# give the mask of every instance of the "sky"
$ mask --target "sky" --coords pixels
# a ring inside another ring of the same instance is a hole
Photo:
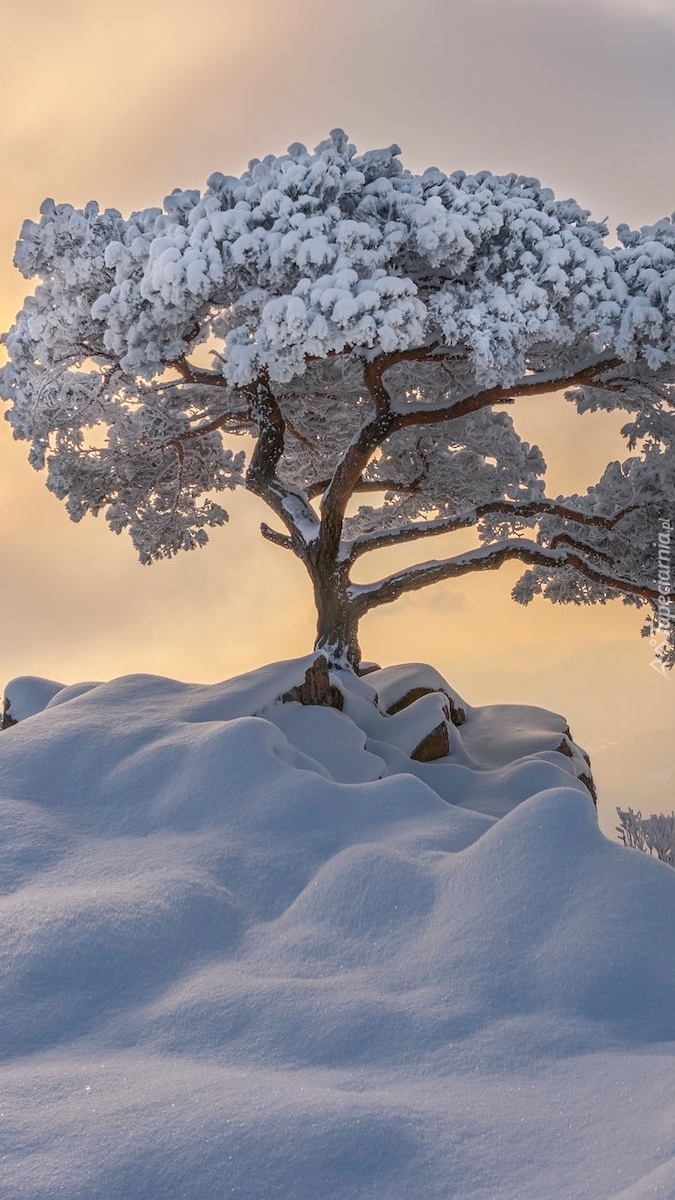
[[[13,0],[4,10],[0,172],[7,185],[0,208],[0,328],[8,329],[28,287],[12,266],[13,249],[23,218],[35,218],[44,196],[80,205],[92,198],[125,211],[158,203],[175,187],[202,187],[213,170],[238,174],[250,160],[298,141],[313,146],[341,125],[361,150],[397,142],[410,169],[515,171],[538,177],[560,197],[572,195],[600,218],[643,225],[675,210],[675,159],[672,153],[672,115],[675,110],[675,0],[337,0],[265,0],[119,1],[112,7],[67,0]],[[258,537],[263,508],[252,496],[235,496],[228,527],[214,532],[207,549],[147,568],[137,564],[131,545],[91,518],[73,526],[2,424],[0,431],[0,542],[3,562],[0,637],[0,683],[26,673],[70,682],[142,671],[207,682],[312,648],[312,601],[299,563]],[[654,672],[639,613],[619,605],[578,609],[536,602],[524,610],[509,600],[519,570],[513,564],[499,573],[446,583],[368,616],[361,627],[364,657],[382,662],[429,661],[472,703],[534,703],[566,714],[576,739],[590,751],[605,795],[600,820],[611,830],[613,802],[670,812],[675,802],[670,748],[675,720],[675,681]],[[552,494],[592,484],[609,458],[624,457],[616,419],[600,415],[579,417],[561,397],[520,402],[512,412],[521,432],[544,449]],[[387,569],[384,556],[372,576]],[[650,750],[636,757],[637,742]]]

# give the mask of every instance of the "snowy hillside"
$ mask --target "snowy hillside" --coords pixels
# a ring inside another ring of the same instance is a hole
[[[603,838],[583,776],[588,767],[559,716],[519,706],[472,709],[430,668],[390,668],[362,678],[332,676],[338,708],[279,701],[301,685],[311,658],[271,666],[223,684],[202,687],[146,676],[62,688],[52,681],[18,680],[8,687],[9,711],[19,722],[0,734],[2,965],[0,1090],[3,1200],[277,1200],[640,1200],[675,1196],[675,871]],[[450,753],[432,762],[409,757],[442,725]]]

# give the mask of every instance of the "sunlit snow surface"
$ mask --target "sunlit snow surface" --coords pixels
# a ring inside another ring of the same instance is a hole
[[[414,709],[386,718],[373,702],[405,689],[393,670],[352,682],[343,712],[273,702],[301,680],[311,659],[279,664],[222,685],[196,687],[144,675],[59,690],[44,709],[0,734],[2,973],[0,1004],[0,1193],[4,1200],[443,1200],[673,1200],[675,1188],[675,871],[603,838],[572,760],[555,752],[565,722],[538,709],[469,709],[466,725],[452,731],[451,756],[439,763],[413,764],[401,748],[410,740]]]

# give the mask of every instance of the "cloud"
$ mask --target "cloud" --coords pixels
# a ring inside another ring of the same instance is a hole
[[[472,0],[471,4],[432,0],[371,0],[345,0],[330,21],[320,0],[296,0],[226,67],[217,70],[186,54],[179,86],[163,92],[164,120],[150,147],[139,132],[138,169],[142,176],[148,153],[154,171],[172,166],[176,184],[198,186],[211,170],[240,171],[250,156],[282,151],[293,139],[315,145],[333,125],[342,125],[361,148],[399,142],[407,165],[417,171],[433,163],[445,169],[516,171],[539,176],[559,194],[573,194],[599,215],[638,224],[652,221],[675,207],[675,164],[670,153],[672,112],[675,106],[675,26],[672,5],[644,8],[650,0],[507,0]]]
[[[612,11],[619,11],[624,10],[641,18],[645,16],[661,18],[671,21],[675,21],[675,7],[672,0],[595,0],[595,2],[605,6]]]
[[[472,0],[472,4],[442,0],[344,0],[335,12],[321,0],[256,1],[244,6],[232,0],[193,0],[188,20],[179,0],[122,1],[111,10],[74,1],[56,7],[42,0],[13,7],[3,40],[18,53],[5,53],[3,131],[0,136],[11,177],[36,209],[45,192],[80,203],[93,196],[122,208],[157,202],[174,186],[201,186],[211,170],[240,171],[251,156],[280,151],[294,139],[316,144],[334,125],[343,125],[362,148],[398,141],[410,166],[518,171],[539,176],[559,193],[572,194],[602,215],[641,224],[675,208],[675,165],[669,152],[675,92],[675,4],[668,0]]]

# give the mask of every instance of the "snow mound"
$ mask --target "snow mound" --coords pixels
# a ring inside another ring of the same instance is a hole
[[[55,681],[33,676],[23,676],[12,680],[6,685],[3,698],[3,727],[9,726],[36,714],[42,711],[53,697],[65,686]]]
[[[452,731],[450,755],[436,763],[413,762],[406,752],[418,700],[391,717],[382,712],[421,675],[414,670],[341,678],[343,710],[279,702],[311,666],[312,656],[205,688],[144,675],[59,690],[44,708],[0,736],[2,962],[0,980],[3,1123],[3,1196],[10,1200],[166,1200],[279,1197],[283,1200],[410,1200],[559,1200],[566,1196],[627,1200],[675,1194],[672,1073],[675,1030],[675,872],[662,864],[605,840],[597,826],[592,803],[569,755],[557,751],[565,721],[536,709],[472,709],[451,692],[467,719]]]

